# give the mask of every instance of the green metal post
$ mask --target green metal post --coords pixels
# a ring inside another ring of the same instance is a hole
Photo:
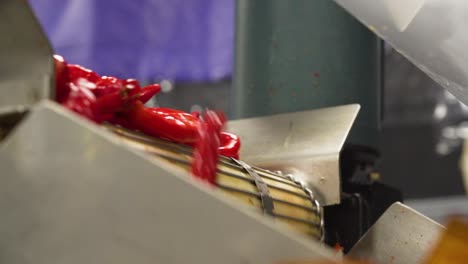
[[[331,0],[237,0],[236,51],[233,96],[231,96],[231,112],[234,119],[319,108],[354,103],[359,103],[362,107],[357,121],[350,136],[350,142],[360,144],[375,145],[377,140],[377,131],[380,118],[380,43],[378,38]]]

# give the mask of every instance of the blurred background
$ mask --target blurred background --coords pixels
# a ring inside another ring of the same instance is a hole
[[[287,7],[279,1],[187,0],[29,0],[56,53],[62,55],[69,61],[92,69],[103,75],[138,79],[142,83],[160,82],[164,92],[151,104],[189,111],[198,110],[205,107],[223,110],[233,119],[244,117],[317,108],[347,103],[361,103],[363,108],[350,140],[354,143],[369,145],[381,152],[377,167],[384,182],[401,190],[407,203],[436,220],[441,220],[448,211],[468,212],[459,162],[464,138],[468,132],[468,108],[331,1],[325,0],[308,1],[304,0],[288,1]],[[314,92],[300,93],[308,87],[317,88]],[[333,87],[341,87],[339,94]],[[366,133],[371,129],[377,133]],[[251,19],[244,19],[247,13]]]

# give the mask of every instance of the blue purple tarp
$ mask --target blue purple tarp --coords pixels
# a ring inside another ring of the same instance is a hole
[[[234,30],[234,0],[29,0],[48,36],[56,53],[63,55],[69,62],[83,65],[103,74],[121,77],[132,77],[143,80],[169,79],[179,81],[214,81],[231,76],[233,60]]]

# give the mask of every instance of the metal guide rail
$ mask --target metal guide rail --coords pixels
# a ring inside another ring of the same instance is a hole
[[[249,165],[242,161],[220,156],[218,163],[216,186],[231,196],[261,211],[266,215],[270,215],[280,222],[286,224],[293,229],[302,233],[323,241],[324,235],[323,208],[315,198],[312,190],[305,184],[297,180],[291,175],[284,175]],[[118,136],[130,147],[163,159],[185,169],[189,172],[191,167],[192,159],[192,151],[190,147],[151,137],[116,126],[106,125],[107,128]]]

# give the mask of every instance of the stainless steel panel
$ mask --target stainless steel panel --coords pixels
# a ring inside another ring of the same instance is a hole
[[[414,210],[400,203],[395,203],[389,208],[350,251],[349,256],[368,259],[375,261],[382,264],[414,264],[421,263],[422,258],[427,255],[428,251],[434,244],[444,227],[426,217]]]
[[[40,264],[67,263],[71,264],[94,263],[234,263],[272,263],[286,259],[335,259],[334,253],[328,248],[314,241],[287,231],[287,227],[277,226],[272,220],[247,209],[211,187],[196,181],[179,169],[161,161],[150,159],[143,154],[130,149],[112,134],[94,125],[51,102],[47,102],[36,107],[2,144],[0,150],[0,165],[2,169],[0,189],[0,263],[31,263]]]
[[[463,102],[468,105],[468,56],[466,49],[468,42],[466,31],[466,26],[468,22],[468,1],[458,0],[385,0],[379,1],[357,0],[334,0],[374,32],[389,43],[414,64]]]
[[[449,218],[451,216],[459,214],[464,215],[468,215],[468,196],[444,196],[446,197],[427,198],[421,199],[417,199],[405,200],[405,204],[416,210],[424,215],[429,218],[439,223],[444,224]]]
[[[52,96],[53,90],[52,89],[54,72],[53,68],[52,51],[47,39],[31,10],[26,0],[2,0],[0,3],[0,34],[3,38],[0,42],[0,92],[3,94],[0,97],[0,114],[7,112],[22,111],[23,107],[28,107],[42,99],[47,98]]]
[[[244,119],[228,122],[228,131],[238,134],[242,140],[241,159],[255,165],[274,170],[281,170],[302,177],[316,189],[320,195],[321,204],[327,205],[339,203],[340,199],[339,154],[359,110],[359,105],[346,105],[301,112],[282,114],[264,117]]]

